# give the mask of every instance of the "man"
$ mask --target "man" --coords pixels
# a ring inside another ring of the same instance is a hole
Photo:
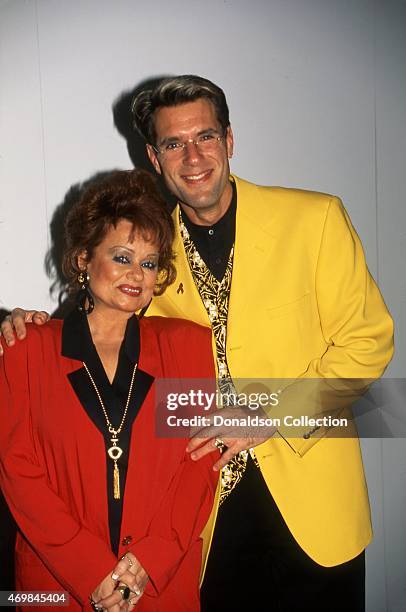
[[[177,281],[163,296],[154,299],[147,314],[187,318],[211,327],[220,383],[243,378],[318,381],[330,389],[343,380],[363,381],[380,377],[392,355],[392,322],[377,288],[368,271],[359,239],[339,199],[328,195],[297,190],[259,187],[230,175],[229,162],[233,152],[233,136],[223,90],[204,78],[188,75],[164,79],[154,90],[142,92],[132,104],[136,125],[145,138],[149,159],[179,203],[172,214],[176,225]],[[225,466],[213,514],[204,532],[202,607],[207,612],[250,609],[266,600],[266,609],[294,612],[301,609],[364,611],[364,550],[371,538],[370,512],[358,440],[354,436],[335,440],[328,428],[297,427],[294,439],[282,425],[269,439],[221,436],[225,447],[219,467]],[[305,397],[307,414],[314,416],[332,408],[330,394],[323,388],[323,396],[313,391]],[[197,439],[191,442],[188,449],[196,460],[219,444],[219,438]],[[290,387],[300,391],[292,396],[299,400],[304,387]],[[10,326],[3,326],[3,334],[10,339]],[[285,409],[282,403],[273,413],[281,415]],[[16,329],[22,331],[22,320],[16,317]],[[289,410],[299,410],[291,400]]]

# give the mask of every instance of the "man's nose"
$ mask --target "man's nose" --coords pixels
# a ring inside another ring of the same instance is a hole
[[[191,163],[195,163],[199,161],[202,156],[202,154],[197,143],[193,140],[186,141],[183,151],[184,161]]]

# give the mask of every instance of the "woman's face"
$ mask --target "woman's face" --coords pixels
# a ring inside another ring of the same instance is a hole
[[[102,242],[95,248],[91,260],[87,263],[85,253],[79,257],[79,268],[88,270],[89,278],[89,286],[95,302],[95,307],[100,311],[119,311],[131,314],[148,304],[152,297],[157,277],[159,252],[157,243],[145,241],[138,231],[133,234],[133,228],[130,222],[124,219],[119,221],[116,227],[111,227]]]

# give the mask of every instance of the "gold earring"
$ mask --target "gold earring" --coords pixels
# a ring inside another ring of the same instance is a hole
[[[82,271],[78,274],[77,280],[80,286],[79,290],[76,297],[76,302],[78,310],[82,313],[88,315],[93,311],[94,307],[94,301],[89,288],[89,276],[86,270]]]

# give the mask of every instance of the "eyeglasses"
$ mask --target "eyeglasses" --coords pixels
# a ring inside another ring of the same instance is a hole
[[[188,139],[185,141],[177,141],[169,142],[160,147],[151,146],[157,154],[169,158],[174,159],[182,157],[188,144],[192,144],[196,146],[200,154],[209,153],[215,151],[218,147],[220,143],[224,140],[225,134],[220,135],[215,131],[203,133],[195,139]]]

